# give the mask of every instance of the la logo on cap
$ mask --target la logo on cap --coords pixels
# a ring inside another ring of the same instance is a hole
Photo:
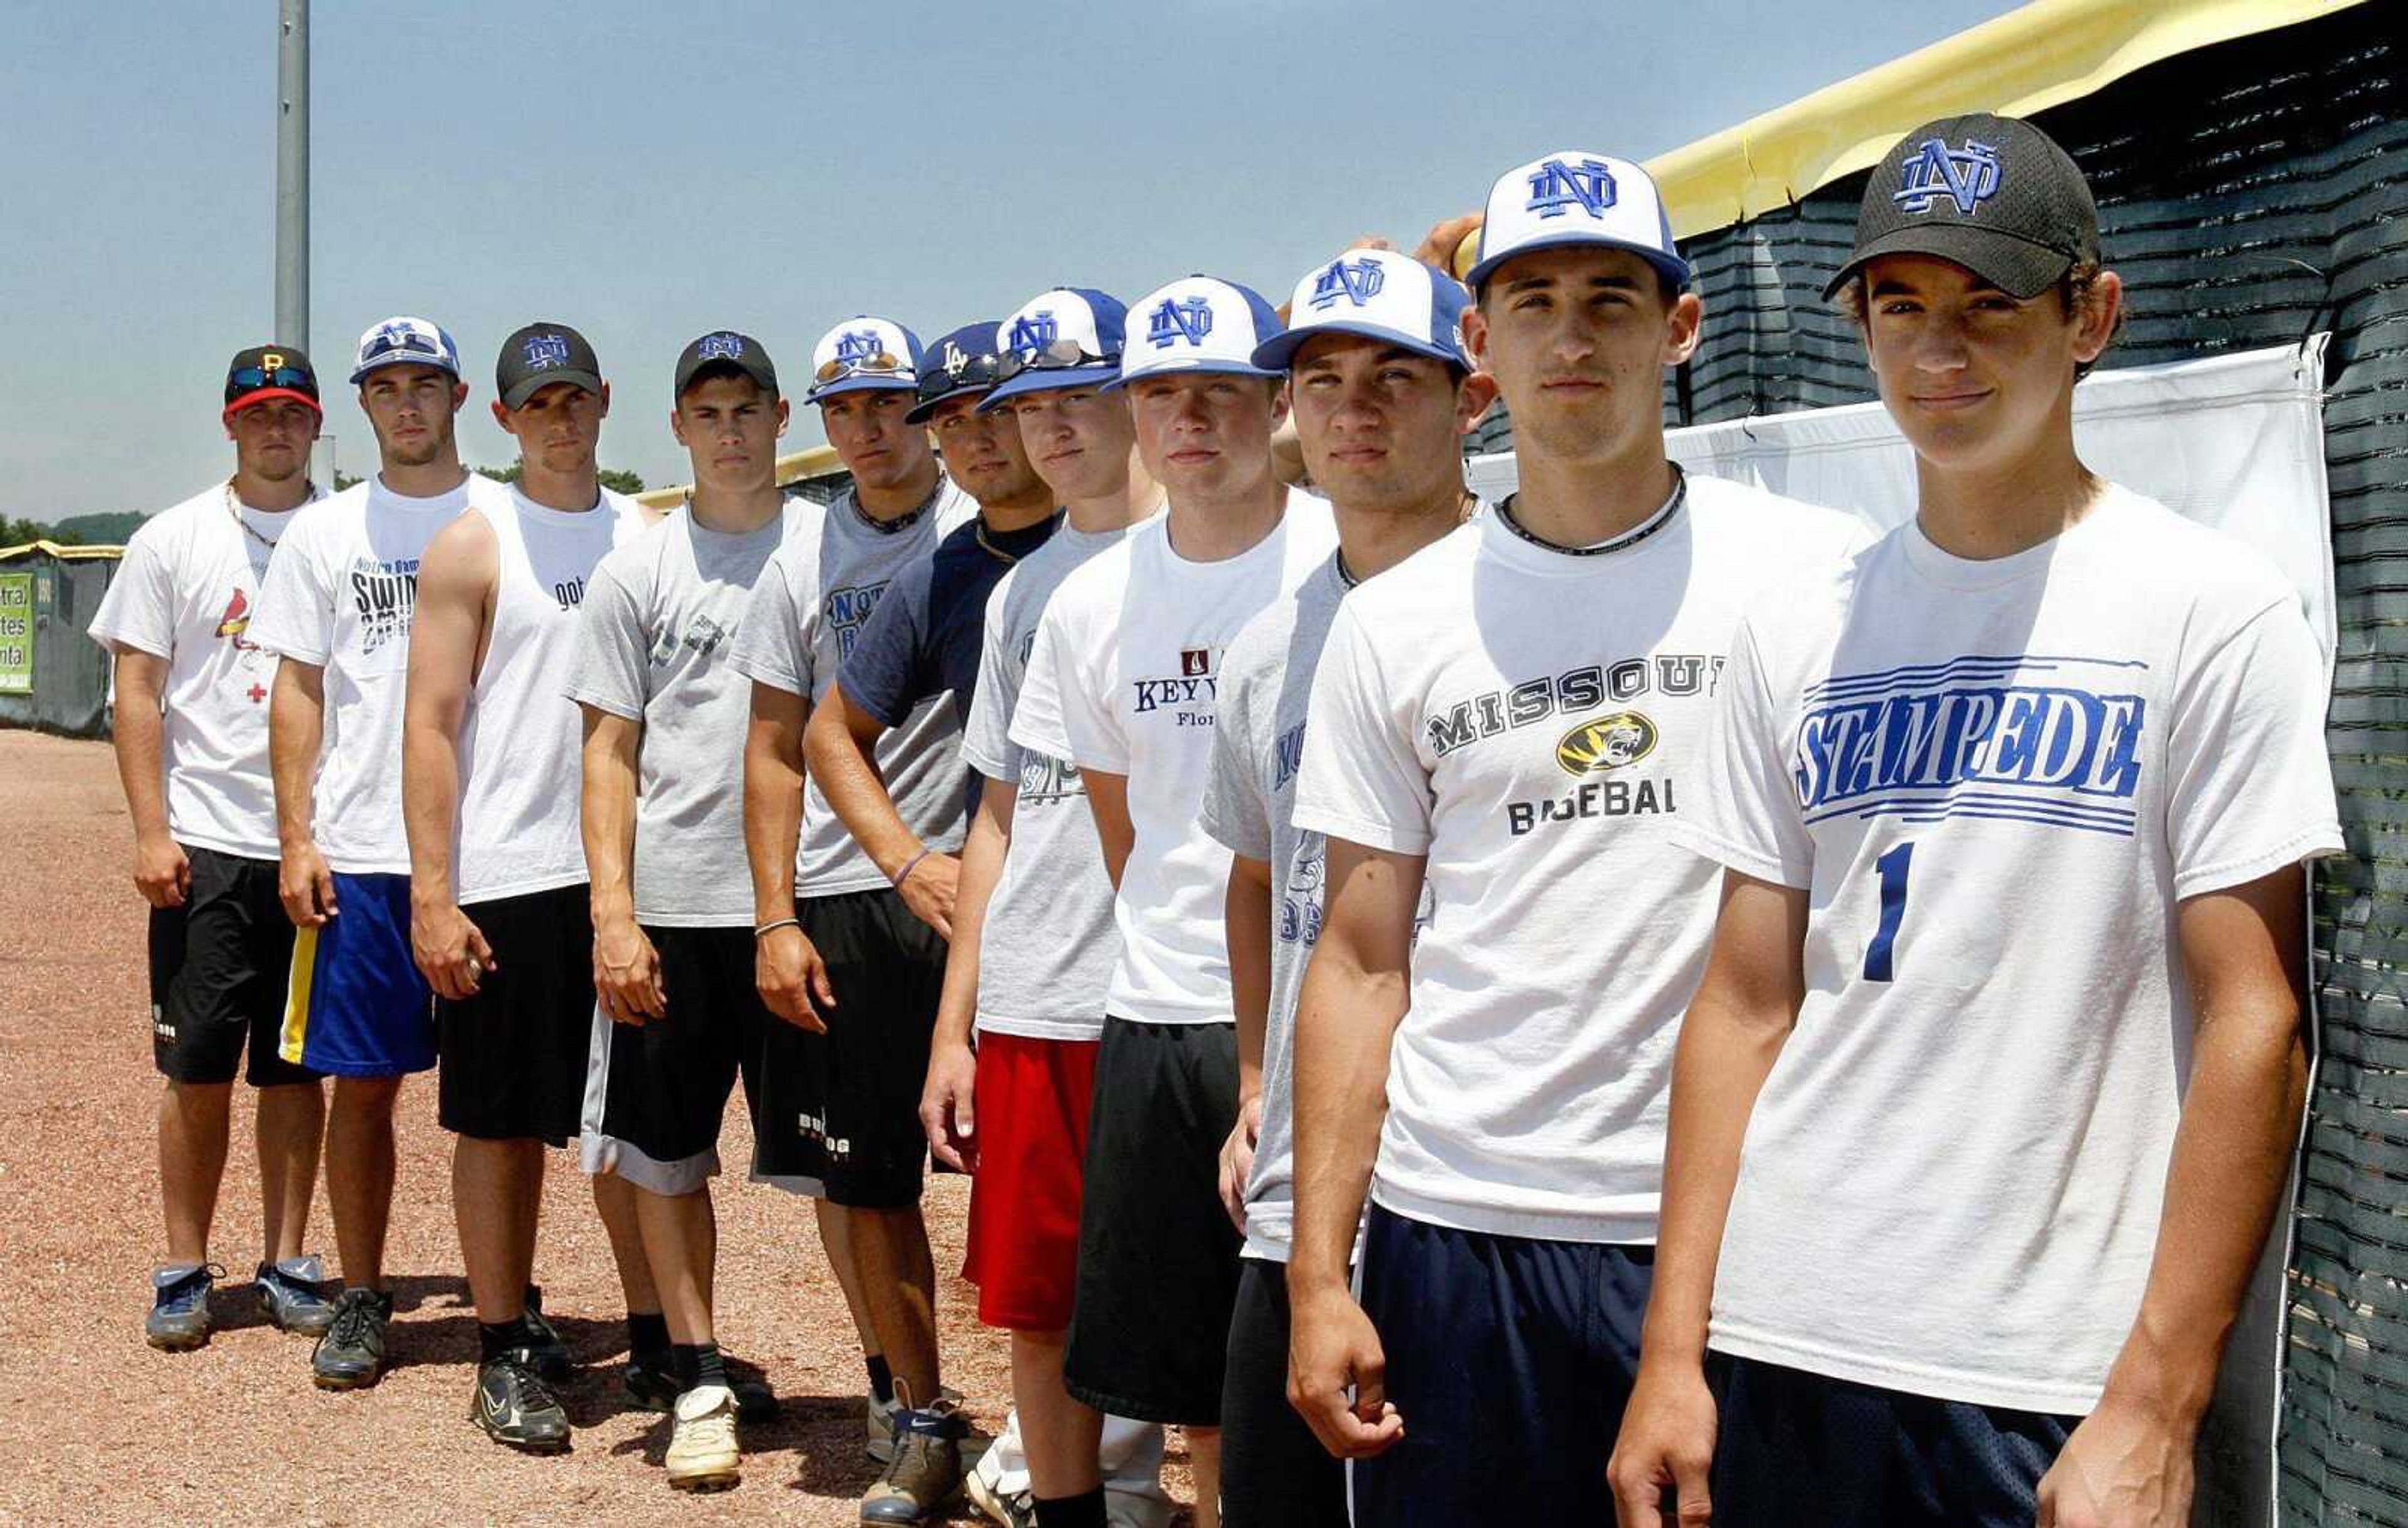
[[[1168,348],[1182,340],[1189,345],[1200,345],[1212,327],[1212,313],[1209,301],[1200,295],[1192,295],[1182,299],[1165,298],[1154,310],[1150,318],[1149,339],[1156,348]]]
[[[1570,163],[1559,158],[1548,158],[1529,175],[1530,196],[1524,210],[1537,213],[1541,218],[1557,218],[1577,206],[1594,219],[1616,204],[1618,193],[1610,166],[1592,157]]]
[[[1917,215],[1929,212],[1941,195],[1952,199],[1960,214],[1972,214],[1979,203],[1997,194],[2001,184],[2002,171],[1997,147],[1968,138],[1961,150],[1950,150],[1941,137],[1927,138],[1915,153],[1901,164],[1901,189],[1892,195],[1901,212]]]
[[[1350,261],[1341,257],[1324,269],[1316,279],[1309,303],[1315,310],[1327,310],[1342,296],[1355,307],[1362,307],[1382,291],[1386,274],[1380,263],[1366,256]]]

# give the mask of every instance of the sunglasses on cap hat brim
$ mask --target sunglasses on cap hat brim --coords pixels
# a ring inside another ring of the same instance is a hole
[[[902,357],[882,351],[865,356],[833,359],[820,366],[814,373],[814,383],[823,386],[852,376],[896,374],[908,369],[908,364]]]

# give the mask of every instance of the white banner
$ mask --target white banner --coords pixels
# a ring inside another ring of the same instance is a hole
[[[2329,661],[2334,645],[2333,576],[2320,391],[2328,336],[2318,334],[2301,345],[2094,374],[2075,391],[2076,446],[2089,468],[2189,517],[2235,534],[2257,547],[2292,580]],[[1731,421],[1669,431],[1668,453],[1690,471],[1756,483],[1787,497],[1852,512],[1883,530],[1905,522],[1915,507],[1914,457],[1880,403],[1870,403]],[[1469,484],[1491,502],[1512,492],[1516,479],[1512,454],[1508,453],[1470,459]]]
[[[2325,654],[2329,679],[2335,645],[2333,568],[2321,396],[2327,334],[2299,345],[2095,374],[2076,390],[2074,423],[2079,454],[2092,470],[2253,544],[2292,581]],[[1880,404],[1872,403],[1733,421],[1668,431],[1668,453],[1691,472],[1752,483],[1799,500],[1847,510],[1884,530],[1907,521],[1917,501],[1913,454]],[[2227,1353],[2216,1399],[2201,1433],[2195,1522],[2200,1528],[2259,1528],[2275,1521],[2275,1448],[2290,1232],[2286,1215],[2271,1235]],[[1512,492],[1517,478],[1511,453],[1470,459],[1470,486],[1492,502]]]

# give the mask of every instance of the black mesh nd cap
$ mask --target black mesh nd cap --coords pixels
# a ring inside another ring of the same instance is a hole
[[[1855,245],[1846,263],[1824,289],[1828,299],[1877,256],[1897,253],[1925,254],[1955,262],[2019,300],[2043,293],[2079,260],[2099,258],[2098,213],[2087,182],[2070,156],[2040,128],[2021,120],[1975,113],[1938,120],[1908,133],[1874,168],[1862,200]]]
[[[505,409],[516,411],[537,392],[554,382],[567,382],[598,396],[603,387],[599,363],[591,346],[578,331],[563,324],[540,322],[521,327],[503,342],[496,365],[496,392]]]
[[[681,399],[701,369],[715,365],[730,367],[752,380],[772,396],[778,396],[778,382],[773,364],[757,340],[732,331],[716,331],[695,339],[681,353],[675,370],[673,398]]]

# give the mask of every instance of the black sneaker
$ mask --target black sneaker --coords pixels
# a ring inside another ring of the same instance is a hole
[[[530,1339],[527,1350],[536,1372],[546,1381],[556,1384],[567,1382],[575,1375],[575,1364],[565,1340],[544,1315],[541,1306],[541,1290],[530,1285],[526,1291],[523,1306],[523,1319]]]
[[[571,1430],[564,1409],[536,1370],[530,1351],[523,1348],[508,1350],[480,1366],[469,1418],[497,1443],[528,1452],[552,1453],[568,1449]]]
[[[348,1390],[372,1385],[379,1379],[385,1362],[387,1329],[394,1310],[392,1294],[361,1288],[345,1289],[336,1302],[334,1319],[314,1348],[311,1362],[314,1382],[321,1389]]]
[[[632,1356],[623,1370],[624,1391],[630,1405],[644,1411],[671,1413],[681,1391],[671,1362],[665,1356],[657,1360]],[[776,1419],[781,1401],[756,1366],[733,1359],[724,1359],[729,1387],[735,1397],[738,1421],[750,1426]]]

